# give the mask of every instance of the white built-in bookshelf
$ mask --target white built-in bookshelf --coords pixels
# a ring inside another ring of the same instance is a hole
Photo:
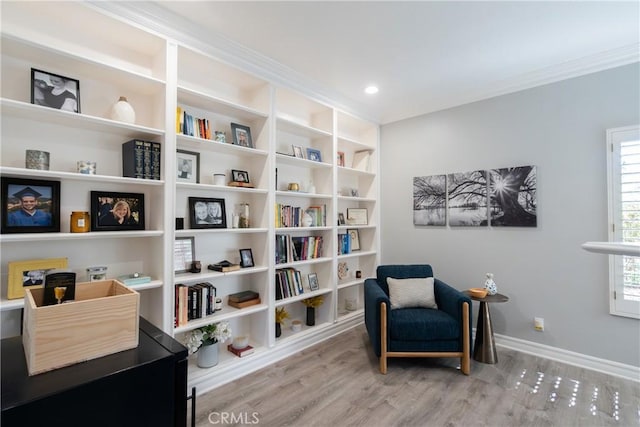
[[[0,304],[3,337],[19,334],[22,300],[7,300],[7,264],[12,261],[67,257],[69,267],[84,281],[87,266],[107,266],[109,278],[140,271],[152,276],[152,283],[134,287],[141,294],[140,314],[180,341],[194,328],[218,321],[228,321],[235,335],[248,335],[257,352],[241,359],[222,349],[220,364],[210,369],[197,368],[194,359],[189,368],[189,383],[204,390],[242,375],[363,322],[363,280],[374,275],[379,259],[379,227],[378,126],[248,71],[243,70],[209,54],[131,22],[115,18],[99,9],[75,3],[54,4],[44,3],[34,9],[24,2],[3,3],[1,77],[2,138],[0,172],[1,176],[59,181],[61,186],[60,233],[1,234],[2,297]],[[146,229],[142,231],[71,233],[69,222],[71,211],[90,211],[90,190],[144,193]],[[31,67],[79,80],[81,113],[72,113],[31,104]],[[204,282],[213,283],[224,307],[213,314],[175,326],[175,284],[191,285]],[[162,143],[161,180],[122,178],[122,143],[134,138]],[[189,197],[224,199],[227,228],[190,229]],[[322,238],[322,252],[312,259],[277,261],[276,236]],[[225,133],[227,143],[183,134],[176,125],[177,107],[195,117],[207,119],[211,129]],[[201,273],[174,273],[174,240],[193,236],[196,259],[202,262]],[[323,222],[313,226],[281,226],[276,206],[288,206],[324,212]],[[276,269],[291,268],[299,271],[304,284],[303,292],[276,300]],[[199,155],[198,182],[177,180],[176,149]],[[291,319],[305,320],[304,298],[322,295],[325,301],[316,311],[316,324],[294,333],[289,327]],[[255,266],[227,273],[208,270],[206,266],[224,260],[240,262],[239,250],[251,248]],[[127,124],[109,119],[110,107],[123,95],[136,110],[136,124]],[[227,295],[250,289],[260,294],[262,303],[238,310],[226,304]],[[26,149],[49,151],[51,158],[49,171],[25,169]],[[225,183],[230,182],[232,169],[248,172],[252,188],[215,184],[213,174],[225,174]],[[253,148],[232,144],[231,122],[250,127]],[[232,215],[242,203],[250,206],[249,228],[233,228]],[[339,254],[339,236],[357,231],[360,249]],[[291,314],[279,338],[275,336],[275,310],[281,306]],[[97,175],[77,174],[76,161],[89,160],[97,161]],[[366,224],[349,224],[347,209],[366,209]],[[317,274],[319,287],[315,291],[308,288],[308,274]],[[354,166],[354,157],[366,152],[367,161]],[[175,217],[184,218],[184,229],[175,230]],[[321,155],[319,161],[309,160],[308,148]],[[294,146],[301,148],[302,158],[294,156]],[[298,184],[298,191],[289,191],[290,183]],[[347,224],[337,222],[341,213]]]

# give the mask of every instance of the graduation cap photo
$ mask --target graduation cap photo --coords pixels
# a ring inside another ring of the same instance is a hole
[[[3,202],[1,234],[16,233],[60,232],[60,182],[52,181],[2,177],[1,182],[1,189]]]

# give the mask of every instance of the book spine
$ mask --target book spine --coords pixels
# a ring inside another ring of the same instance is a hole
[[[132,140],[122,144],[122,153],[123,177],[144,178],[144,141],[138,140]]]
[[[151,179],[157,180],[161,180],[161,144],[158,142],[151,142]]]
[[[143,145],[144,149],[143,152],[143,179],[153,179],[152,168],[152,153],[151,155],[152,147],[152,143],[144,140]]]

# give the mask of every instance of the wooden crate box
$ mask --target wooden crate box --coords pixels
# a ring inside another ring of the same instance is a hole
[[[42,306],[44,289],[26,289],[25,294],[23,329],[23,343],[29,375],[33,375],[55,369],[137,347],[138,343],[139,311],[139,294],[115,279],[96,282],[76,283],[75,300],[58,305]]]

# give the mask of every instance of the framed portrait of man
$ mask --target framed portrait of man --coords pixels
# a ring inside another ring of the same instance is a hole
[[[60,181],[55,181],[2,177],[1,180],[2,208],[1,234],[16,233],[60,232]]]

